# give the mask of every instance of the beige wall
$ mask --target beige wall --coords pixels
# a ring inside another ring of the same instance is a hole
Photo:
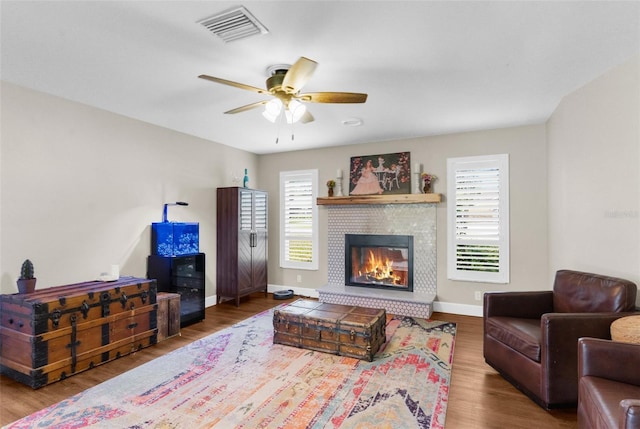
[[[424,170],[436,174],[435,192],[446,193],[446,158],[499,153],[510,153],[511,196],[511,284],[505,285],[449,281],[446,277],[446,197],[438,207],[438,301],[477,308],[481,303],[474,299],[474,291],[550,289],[554,271],[560,268],[581,269],[626,277],[640,284],[640,84],[640,61],[637,57],[565,97],[547,124],[258,156],[2,82],[0,144],[0,293],[14,293],[22,259],[33,259],[40,288],[90,279],[118,263],[123,275],[145,276],[151,223],[160,220],[163,202],[186,200],[191,206],[170,208],[171,220],[200,222],[200,249],[207,254],[207,296],[215,295],[215,188],[232,185],[232,173],[249,167],[252,186],[270,192],[269,283],[276,285],[313,288],[326,284],[326,208],[320,208],[320,271],[280,270],[278,266],[278,172],[282,170],[319,168],[321,185],[339,169],[348,172],[350,156],[406,151],[412,152],[412,163],[421,162]]]
[[[277,285],[316,288],[326,284],[327,230],[326,208],[320,207],[320,270],[314,271],[283,269],[279,268],[279,237],[278,172],[284,170],[318,168],[322,193],[326,194],[324,183],[335,175],[337,168],[348,173],[350,156],[367,155],[406,151],[410,151],[412,164],[421,163],[424,171],[433,173],[438,177],[433,192],[446,193],[446,159],[452,157],[505,153],[510,155],[511,197],[511,283],[506,285],[451,281],[446,278],[446,233],[447,229],[446,208],[446,198],[437,208],[438,248],[437,300],[444,302],[476,306],[482,303],[474,299],[474,291],[548,289],[547,260],[546,156],[545,125],[533,125],[513,128],[347,146],[260,156],[259,160],[260,184],[270,195],[270,203],[269,283]],[[302,283],[296,282],[299,274],[302,278]]]
[[[34,263],[39,288],[94,279],[113,264],[119,264],[121,275],[146,276],[146,259],[150,252],[150,223],[161,221],[163,203],[181,200],[188,202],[190,207],[169,207],[169,220],[200,222],[200,250],[207,254],[207,295],[214,295],[215,271],[215,187],[232,185],[231,170],[240,171],[246,167],[255,172],[258,156],[41,93],[2,83],[2,123],[0,138],[1,167],[0,276],[2,294],[18,292],[15,283],[23,259],[30,258]]]
[[[548,122],[549,210],[549,260],[550,274],[561,268],[572,268],[623,277],[640,284],[640,55],[610,71],[564,98]]]

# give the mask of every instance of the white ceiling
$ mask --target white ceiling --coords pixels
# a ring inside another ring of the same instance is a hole
[[[549,117],[563,96],[640,52],[640,2],[604,2],[304,1],[246,1],[241,3],[216,1],[1,1],[1,78],[6,81],[181,132],[259,154],[540,123]],[[308,104],[316,122],[280,128],[264,119],[258,109],[230,116],[223,112],[267,97],[196,78],[204,73],[263,88],[268,65],[294,62],[303,55],[320,63],[303,92],[322,91],[368,92],[366,104]],[[238,5],[243,5],[269,29],[269,34],[226,44],[196,22]],[[341,121],[355,117],[365,121],[361,127],[344,126]]]

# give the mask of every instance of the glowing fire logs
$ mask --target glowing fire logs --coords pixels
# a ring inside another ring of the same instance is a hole
[[[352,280],[359,283],[378,285],[386,285],[404,288],[408,287],[407,281],[408,277],[407,272],[408,268],[407,249],[402,248],[380,247],[352,247]]]

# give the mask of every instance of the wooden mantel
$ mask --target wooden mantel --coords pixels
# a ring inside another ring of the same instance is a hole
[[[367,204],[414,204],[437,203],[441,202],[442,198],[442,195],[437,193],[429,193],[425,194],[406,194],[384,195],[362,195],[352,196],[330,197],[317,197],[317,205],[344,205]]]

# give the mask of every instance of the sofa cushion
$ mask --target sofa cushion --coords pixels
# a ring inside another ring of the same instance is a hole
[[[553,300],[554,312],[565,313],[619,312],[631,311],[635,310],[637,288],[635,284],[627,280],[589,273],[567,270],[561,270],[556,273],[553,291]]]
[[[579,382],[579,398],[581,411],[585,413],[584,418],[588,419],[591,427],[606,428],[618,428],[620,416],[620,402],[625,399],[636,398],[640,398],[640,386],[637,386],[592,376],[582,376]]]
[[[485,328],[487,334],[536,362],[540,362],[541,356],[541,328],[539,319],[532,319],[505,317],[489,317],[486,321]]]

